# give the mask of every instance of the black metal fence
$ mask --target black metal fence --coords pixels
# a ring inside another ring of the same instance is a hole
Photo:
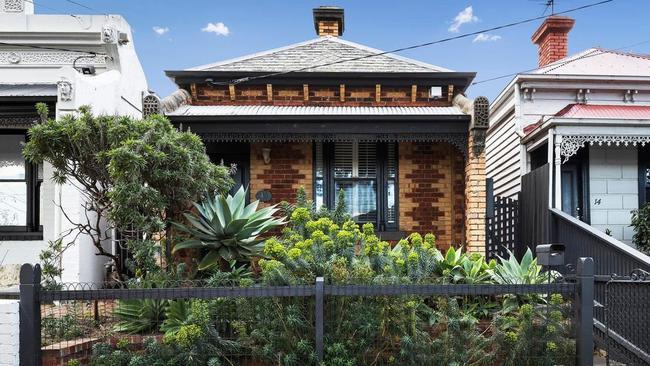
[[[601,292],[605,303],[599,303],[596,308],[594,326],[596,344],[600,348],[605,350],[608,359],[624,363],[628,365],[645,365],[650,364],[650,337],[648,337],[650,326],[650,316],[648,316],[648,306],[650,302],[650,273],[640,270],[634,270],[631,275],[621,276],[596,276],[596,292]]]
[[[549,165],[547,164],[530,172],[522,177],[521,190],[519,198],[520,208],[520,238],[518,248],[515,254],[519,259],[527,249],[531,249],[534,254],[536,245],[550,242],[550,218],[548,210],[549,206]]]
[[[517,247],[519,242],[519,200],[505,197],[494,196],[492,178],[488,178],[486,184],[486,196],[487,200],[486,209],[486,260],[502,258],[507,259],[510,253],[515,253]]]
[[[218,332],[213,343],[224,347],[223,351],[234,364],[242,364],[251,357],[269,358],[264,354],[251,354],[229,342],[235,336],[250,334],[253,339],[266,339],[272,335],[264,333],[263,329],[272,329],[275,335],[263,351],[273,352],[273,347],[282,347],[284,342],[306,354],[313,355],[313,364],[332,364],[338,356],[338,346],[351,341],[365,364],[383,365],[396,364],[420,364],[416,357],[426,351],[417,347],[407,350],[405,340],[397,342],[390,330],[405,325],[393,320],[402,312],[415,315],[418,311],[416,304],[441,300],[448,304],[452,299],[462,304],[464,299],[500,299],[507,295],[560,294],[572,304],[573,313],[571,317],[575,331],[577,365],[591,365],[593,345],[593,261],[583,258],[578,263],[575,281],[545,284],[522,285],[326,285],[322,277],[317,278],[314,285],[297,286],[197,287],[188,282],[178,282],[171,288],[125,288],[113,289],[79,284],[58,290],[40,289],[40,266],[24,265],[21,271],[20,300],[20,361],[23,366],[41,365],[42,354],[57,343],[68,342],[76,349],[80,348],[79,338],[94,342],[119,343],[125,329],[115,316],[117,312],[134,320],[128,325],[138,327],[140,318],[143,329],[131,329],[132,333],[155,335],[157,328],[144,321],[146,317],[155,318],[163,302],[174,303],[180,313],[197,310],[188,308],[185,300],[209,300],[219,306],[215,327]],[[437,335],[435,327],[413,330],[435,344],[426,344],[428,350],[467,347],[463,340]],[[66,315],[82,319],[78,337],[73,341],[58,329]],[[167,322],[167,326],[174,326],[173,322]],[[371,337],[362,337],[367,333],[371,333]],[[345,328],[355,333],[346,333]],[[411,357],[403,360],[398,357]],[[285,364],[279,360],[276,364]]]

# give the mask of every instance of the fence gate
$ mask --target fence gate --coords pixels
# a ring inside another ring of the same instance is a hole
[[[596,291],[603,295],[604,303],[597,303],[594,322],[595,341],[598,347],[606,351],[608,363],[614,361],[628,365],[650,365],[650,318],[648,308],[650,301],[650,273],[638,269],[626,276],[613,275],[609,277],[600,275],[596,279]]]
[[[502,258],[507,259],[509,256],[509,252],[514,253],[519,241],[519,202],[517,199],[494,196],[493,191],[493,182],[492,178],[488,178],[486,184],[486,249],[485,253],[488,260]]]

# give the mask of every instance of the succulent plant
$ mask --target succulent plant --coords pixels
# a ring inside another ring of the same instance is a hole
[[[198,269],[203,270],[212,268],[220,263],[222,259],[228,261],[247,259],[261,255],[263,247],[261,235],[285,223],[284,218],[277,218],[273,216],[279,209],[274,205],[258,210],[259,200],[245,205],[246,190],[242,187],[232,196],[215,195],[207,197],[203,202],[193,204],[197,213],[184,213],[189,225],[174,223],[175,227],[190,235],[190,239],[174,245],[173,252],[183,249],[203,249],[207,252],[199,264]]]

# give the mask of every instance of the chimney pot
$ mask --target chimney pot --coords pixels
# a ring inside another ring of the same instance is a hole
[[[314,26],[317,34],[322,37],[325,36],[333,36],[337,37],[342,35],[344,31],[344,12],[343,8],[331,6],[322,6],[317,8],[313,9]]]
[[[562,16],[550,16],[543,22],[533,35],[531,39],[534,44],[538,45],[538,54],[539,52],[538,64],[540,68],[566,57],[568,48],[568,34],[574,26],[575,20],[571,18]]]

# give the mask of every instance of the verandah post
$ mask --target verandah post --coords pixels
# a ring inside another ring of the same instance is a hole
[[[41,319],[39,293],[41,278],[41,269],[39,263],[34,266],[30,264],[25,264],[21,267],[20,276],[20,293],[19,316],[20,327],[19,342],[19,360],[20,366],[41,366]]]
[[[324,337],[324,277],[317,277],[315,285],[315,345],[317,358],[319,363],[323,361]]]
[[[593,366],[593,351],[594,347],[593,326],[594,286],[594,263],[592,258],[579,258],[576,270],[577,287],[575,308],[576,310],[576,321],[578,322],[576,332],[576,365],[581,366]]]

